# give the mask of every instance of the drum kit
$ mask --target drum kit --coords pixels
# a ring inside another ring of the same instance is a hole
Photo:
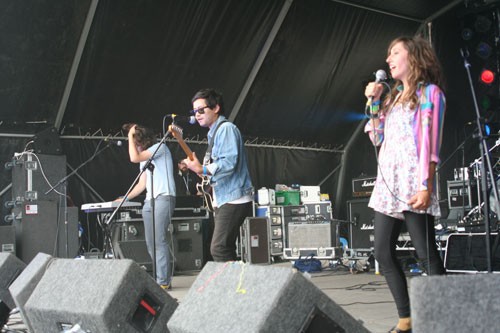
[[[484,232],[485,201],[488,201],[489,208],[487,213],[490,219],[490,230],[497,231],[500,221],[500,212],[499,203],[495,194],[494,188],[497,188],[497,195],[500,190],[500,148],[500,138],[492,148],[488,151],[491,153],[492,161],[492,173],[491,178],[488,171],[486,177],[487,191],[485,196],[482,189],[483,184],[481,171],[482,169],[481,164],[483,163],[482,158],[478,158],[467,167],[457,168],[454,169],[454,178],[456,182],[461,183],[468,186],[469,191],[459,192],[464,195],[468,195],[470,206],[466,207],[465,200],[462,201],[463,205],[462,209],[466,212],[466,208],[471,208],[468,212],[462,219],[458,221],[458,225],[459,231],[475,231]],[[478,204],[472,208],[472,203]],[[478,193],[471,193],[474,189]]]

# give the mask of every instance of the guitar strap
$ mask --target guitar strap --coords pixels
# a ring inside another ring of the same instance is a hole
[[[211,139],[209,142],[208,147],[203,160],[203,165],[207,165],[211,163],[212,160],[211,155],[212,150],[216,134],[218,130],[223,123],[227,122],[227,120],[222,120],[217,126]]]

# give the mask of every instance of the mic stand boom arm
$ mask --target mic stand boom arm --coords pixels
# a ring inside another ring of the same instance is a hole
[[[485,241],[487,265],[487,270],[490,274],[492,271],[490,237],[490,230],[489,203],[487,199],[488,190],[487,187],[487,177],[491,178],[492,189],[494,193],[496,207],[498,212],[499,206],[498,191],[495,185],[496,184],[493,173],[489,151],[483,130],[481,117],[476,97],[470,70],[470,64],[467,60],[467,54],[461,49],[461,54],[464,60],[464,65],[467,74],[476,114],[476,124],[478,131],[479,146],[481,155],[484,159],[481,165],[481,180],[482,192],[484,200],[484,214],[485,236]],[[486,171],[486,166],[488,169],[488,174]]]

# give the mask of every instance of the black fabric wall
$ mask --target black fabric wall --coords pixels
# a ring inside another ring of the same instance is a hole
[[[100,140],[92,139],[61,139],[63,152],[67,157],[68,168],[67,174],[71,173],[73,169],[79,168],[78,173],[68,178],[67,185],[68,205],[80,207],[85,203],[107,201],[111,201],[121,195],[125,194],[140,170],[138,164],[134,164],[129,161],[127,141],[121,146],[111,145]],[[328,152],[318,152],[306,150],[294,150],[279,148],[266,148],[249,146],[247,150],[249,161],[249,168],[255,189],[263,187],[274,188],[275,184],[286,184],[317,185],[324,180],[321,190],[325,193],[329,193],[333,199],[336,182],[336,177],[325,178],[340,161],[340,154]],[[16,152],[22,152],[30,138],[0,138],[0,162],[5,163],[10,161]],[[86,233],[91,232],[94,244],[101,235],[95,218],[80,211],[80,220]],[[175,168],[175,161],[186,156],[175,141],[168,141],[167,144],[173,155]],[[206,144],[192,144],[188,143],[191,149],[199,156],[203,156],[206,149]],[[3,189],[11,183],[11,172],[6,170],[2,174],[0,186]],[[9,214],[9,210],[4,207],[5,201],[11,200],[11,194],[8,190],[2,197],[3,213],[1,217],[1,224],[5,215]],[[52,165],[44,165],[43,169],[51,169]],[[34,147],[29,143],[28,149]]]

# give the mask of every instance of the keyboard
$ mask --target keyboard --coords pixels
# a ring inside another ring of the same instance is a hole
[[[89,213],[102,212],[111,211],[118,207],[120,203],[113,201],[109,201],[111,202],[90,203],[84,204],[81,206],[81,210],[87,212],[85,213]],[[121,207],[121,209],[131,209],[138,208],[142,207],[140,202],[125,201]]]

